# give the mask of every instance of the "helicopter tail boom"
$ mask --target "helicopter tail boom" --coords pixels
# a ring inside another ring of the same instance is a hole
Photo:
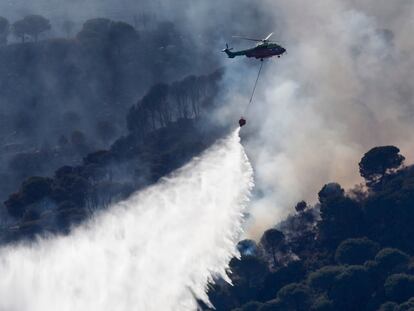
[[[221,51],[224,52],[225,52],[229,58],[233,58],[237,55],[236,54],[230,51],[234,49],[233,48],[229,48],[228,44],[226,44],[226,48]]]

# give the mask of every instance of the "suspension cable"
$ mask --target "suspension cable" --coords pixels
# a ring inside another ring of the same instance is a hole
[[[249,102],[245,109],[245,115],[247,111],[253,100],[253,99],[258,82],[260,76],[264,61],[259,62],[261,63],[260,66],[259,70],[254,86]]]

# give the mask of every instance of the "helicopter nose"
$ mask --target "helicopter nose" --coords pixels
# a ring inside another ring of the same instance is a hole
[[[281,48],[282,53],[283,55],[286,51],[286,49],[285,48]]]

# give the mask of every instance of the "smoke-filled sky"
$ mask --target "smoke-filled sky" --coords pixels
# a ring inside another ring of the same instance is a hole
[[[358,1],[287,1],[268,1],[268,5],[277,16],[282,19],[283,39],[289,54],[278,62],[269,62],[262,80],[255,105],[250,114],[252,121],[258,123],[257,132],[250,136],[247,145],[256,168],[257,184],[263,185],[264,197],[255,205],[254,213],[264,227],[275,220],[269,217],[269,210],[273,210],[276,218],[300,199],[315,200],[317,191],[327,182],[338,181],[346,188],[362,181],[358,175],[358,163],[363,154],[374,146],[392,144],[399,147],[410,164],[413,158],[413,113],[414,65],[412,32],[414,28],[414,1],[363,1],[363,5]]]
[[[227,69],[222,95],[224,108],[218,117],[223,120],[236,120],[244,111],[259,65],[257,61],[238,58],[230,60],[218,52],[227,39],[236,48],[247,47],[250,43],[231,39],[232,34],[262,37],[273,30],[275,39],[289,51],[287,56],[266,62],[253,104],[246,114],[248,126],[244,128],[246,149],[253,162],[257,186],[257,199],[251,210],[256,223],[251,230],[253,237],[288,213],[297,201],[305,199],[315,203],[317,191],[327,182],[337,181],[347,188],[362,181],[358,174],[358,163],[363,154],[373,146],[391,144],[399,147],[410,164],[414,158],[412,143],[414,106],[413,97],[414,49],[412,37],[414,26],[414,2],[410,0],[330,0],[308,1],[299,0],[227,1],[192,1],[186,0],[170,1],[79,1],[46,0],[26,1],[4,1],[0,6],[4,15],[17,16],[27,13],[40,13],[53,18],[65,17],[80,21],[97,16],[106,16],[131,22],[134,15],[144,11],[156,13],[158,19],[175,20],[201,47],[210,49]]]
[[[413,158],[413,113],[414,65],[412,32],[414,28],[414,3],[410,1],[365,1],[361,4],[356,1],[287,1],[268,1],[267,5],[278,22],[281,43],[287,48],[288,54],[279,60],[267,62],[256,93],[255,101],[246,116],[251,125],[246,127],[246,148],[254,164],[258,195],[252,210],[255,220],[250,232],[256,237],[291,210],[299,200],[306,199],[311,203],[315,202],[317,193],[326,182],[337,181],[347,188],[362,182],[358,174],[358,163],[363,154],[374,146],[392,144],[399,147],[410,164]],[[246,103],[252,85],[259,65],[248,70],[240,69],[242,62],[234,61],[229,66],[228,75],[232,82],[227,98],[235,108]],[[249,77],[246,84],[240,82],[245,76]]]

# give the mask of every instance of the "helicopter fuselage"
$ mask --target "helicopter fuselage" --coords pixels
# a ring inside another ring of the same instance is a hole
[[[228,55],[229,58],[233,58],[237,56],[243,56],[243,55],[250,58],[252,57],[258,59],[262,59],[277,56],[279,57],[286,52],[286,49],[279,45],[274,43],[270,43],[272,44],[260,44],[253,48],[249,49],[232,52],[231,50],[227,48],[223,51]]]

